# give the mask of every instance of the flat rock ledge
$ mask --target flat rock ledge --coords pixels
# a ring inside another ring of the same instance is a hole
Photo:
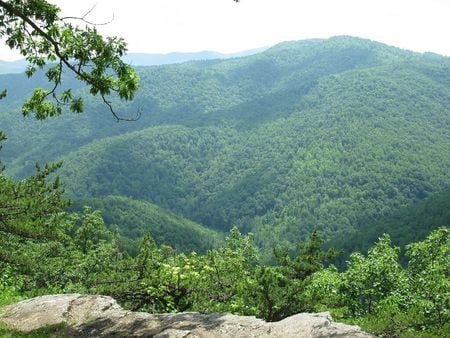
[[[105,296],[72,294],[39,296],[38,297],[7,306],[0,311],[0,322],[20,331],[29,332],[49,325],[66,324],[65,328],[59,334],[68,337],[142,337],[175,338],[204,338],[221,337],[225,338],[240,337],[244,338],[257,337],[301,338],[350,337],[375,337],[362,331],[357,327],[334,322],[328,312],[314,314],[304,313],[294,315],[278,322],[268,323],[255,317],[224,314],[179,313],[175,314],[153,314],[127,311],[121,308],[113,298]]]

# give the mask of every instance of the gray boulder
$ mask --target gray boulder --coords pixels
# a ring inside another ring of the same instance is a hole
[[[278,322],[268,323],[255,317],[226,314],[211,314],[189,313],[167,314],[153,314],[127,311],[122,309],[113,298],[105,296],[72,294],[54,295],[38,297],[7,306],[0,313],[0,322],[20,331],[29,332],[46,326],[64,323],[67,325],[61,335],[72,337],[140,337],[179,338],[246,337],[271,337],[288,338],[292,337],[305,338],[345,337],[366,338],[373,336],[363,332],[358,327],[333,322],[329,312],[314,314],[303,313],[292,316]]]

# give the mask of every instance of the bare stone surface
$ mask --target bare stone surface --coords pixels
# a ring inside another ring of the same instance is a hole
[[[293,337],[302,338],[320,338],[331,337],[342,338],[346,337],[367,338],[373,336],[363,332],[357,327],[334,322],[328,312],[313,314],[303,313],[292,316],[278,322],[268,323],[254,317],[225,314],[209,314],[189,313],[167,314],[151,314],[139,312],[131,312],[123,310],[113,298],[104,296],[68,294],[66,295],[53,295],[38,297],[5,307],[0,313],[0,321],[15,329],[26,332],[50,325],[64,323],[68,325],[61,334],[70,337],[144,337],[167,338],[228,338],[232,337],[239,338],[264,337],[287,338]]]

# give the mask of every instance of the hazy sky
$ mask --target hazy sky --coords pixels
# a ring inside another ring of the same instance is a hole
[[[95,6],[87,19],[99,23],[115,18],[109,25],[99,26],[99,30],[106,35],[119,35],[127,40],[129,52],[166,53],[176,51],[186,52],[191,51],[213,50],[226,53],[273,45],[281,41],[314,38],[325,38],[336,35],[352,35],[379,41],[406,49],[418,51],[429,51],[450,56],[450,0],[312,0],[308,1],[294,0],[242,0],[238,3],[228,0],[49,0],[63,8],[63,15],[81,16]],[[15,59],[6,46],[0,45],[0,59]]]

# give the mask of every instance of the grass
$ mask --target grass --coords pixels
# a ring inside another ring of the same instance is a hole
[[[15,303],[23,299],[23,297],[15,288],[11,287],[2,287],[0,284],[0,307],[2,307],[10,304]]]
[[[61,332],[66,326],[66,324],[59,324],[47,326],[46,327],[31,331],[26,333],[18,331],[9,327],[4,324],[0,323],[0,337],[5,338],[38,338],[55,337],[62,338],[66,336]]]

